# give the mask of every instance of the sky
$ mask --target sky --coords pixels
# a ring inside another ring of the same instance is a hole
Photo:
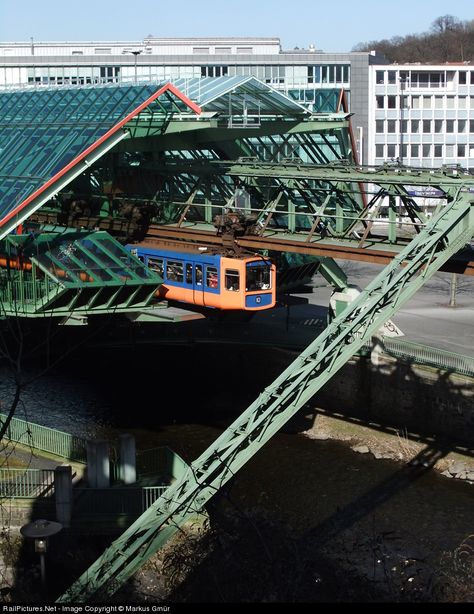
[[[358,43],[427,32],[437,17],[451,15],[463,21],[474,20],[474,0],[396,0],[392,2],[385,0],[337,0],[333,3],[319,0],[192,0],[135,0],[75,0],[0,0],[0,42],[28,41],[32,38],[37,41],[102,41],[109,40],[138,41],[150,34],[156,37],[202,37],[225,36],[246,37],[275,36],[280,38],[283,49],[308,48],[310,44],[326,52],[348,52]]]

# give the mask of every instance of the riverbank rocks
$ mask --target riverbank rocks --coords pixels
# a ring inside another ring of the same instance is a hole
[[[366,445],[357,445],[350,448],[355,452],[362,454],[366,454],[370,453],[370,450],[368,446]]]

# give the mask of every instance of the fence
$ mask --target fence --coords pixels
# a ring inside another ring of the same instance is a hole
[[[470,377],[474,377],[474,357],[467,356],[424,345],[406,341],[398,338],[383,338],[382,343],[383,351],[388,355],[407,361],[434,367],[442,370],[451,372]],[[370,351],[372,347],[372,341],[364,346],[364,350]]]
[[[54,429],[15,418],[13,418],[8,426],[5,437],[11,441],[33,447],[37,450],[53,454],[57,456],[82,463],[86,463],[86,441],[82,438]],[[0,413],[0,419],[3,423],[7,418],[6,414]]]
[[[54,491],[54,470],[37,469],[0,468],[0,496],[14,498],[35,498],[41,496],[51,495]]]

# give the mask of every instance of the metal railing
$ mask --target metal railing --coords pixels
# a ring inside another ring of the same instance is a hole
[[[100,489],[75,488],[73,492],[73,518],[82,521],[93,519],[98,520],[109,520],[124,516],[129,519],[138,517],[163,494],[168,486],[163,485],[148,487],[131,487]]]
[[[49,453],[64,458],[82,463],[86,463],[86,440],[77,436],[40,425],[15,418],[12,418],[5,435],[6,439],[27,446],[32,446],[37,450]],[[6,414],[0,413],[0,421],[4,422],[7,418]]]
[[[54,470],[41,469],[0,468],[0,496],[14,498],[36,498],[41,496],[52,495],[54,491]]]
[[[474,357],[459,354],[441,349],[403,340],[398,338],[385,338],[381,341],[383,350],[387,355],[417,364],[431,366],[443,370],[470,377],[474,377]],[[363,349],[370,352],[372,348],[372,341],[365,345]]]

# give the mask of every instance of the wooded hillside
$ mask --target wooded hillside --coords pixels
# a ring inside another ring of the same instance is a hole
[[[432,63],[459,62],[474,62],[474,20],[462,21],[452,15],[446,15],[436,19],[433,23],[429,32],[404,36],[405,37],[395,36],[390,39],[360,43],[354,47],[351,51],[366,51],[375,50],[383,54],[392,62],[404,63],[415,62]]]

